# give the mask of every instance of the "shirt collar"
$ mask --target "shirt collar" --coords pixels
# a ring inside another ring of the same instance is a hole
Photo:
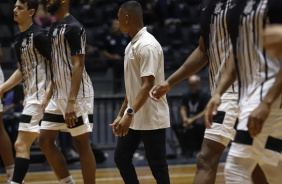
[[[147,31],[147,29],[148,28],[144,27],[140,30],[139,31],[134,37],[131,42],[131,43],[135,43],[140,37],[143,33]]]

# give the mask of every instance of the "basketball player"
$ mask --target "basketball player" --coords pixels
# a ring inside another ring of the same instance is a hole
[[[69,13],[70,0],[47,0],[47,7],[48,11],[54,13],[57,21],[51,25],[49,32],[49,38],[51,42],[51,61],[52,81],[49,85],[43,104],[45,111],[41,127],[39,139],[39,144],[47,159],[61,184],[69,184],[74,182],[67,168],[66,162],[62,154],[56,145],[55,140],[60,130],[71,133],[76,150],[79,154],[83,178],[85,184],[95,184],[95,175],[96,163],[89,141],[89,132],[92,132],[93,120],[94,91],[90,78],[86,72],[84,65],[85,53],[85,45],[86,39],[85,30],[81,24]]]
[[[227,15],[227,23],[234,50],[234,61],[229,62],[227,71],[223,78],[214,95],[207,106],[205,118],[207,123],[211,124],[211,116],[216,113],[217,106],[220,104],[220,97],[223,93],[236,79],[236,72],[239,85],[239,123],[237,129],[237,134],[229,152],[225,169],[225,179],[227,184],[243,183],[251,184],[251,174],[258,163],[265,174],[268,183],[275,184],[281,183],[282,179],[281,170],[282,172],[282,157],[281,153],[282,147],[282,113],[281,104],[282,98],[281,94],[282,78],[281,61],[276,58],[263,48],[263,30],[268,24],[281,23],[282,19],[280,15],[282,8],[282,2],[278,0],[232,0]]]
[[[164,82],[153,87],[150,93],[151,99],[158,101],[158,98],[162,96],[168,92],[172,86],[197,72],[208,63],[209,65],[209,72],[211,95],[214,95],[216,87],[227,67],[227,63],[233,56],[231,40],[227,32],[226,17],[226,13],[230,5],[226,0],[203,0],[201,7],[201,33],[199,45],[187,59],[183,65]],[[219,107],[219,112],[212,120],[212,126],[208,125],[205,134],[200,153],[198,154],[197,161],[197,171],[193,183],[196,184],[211,184],[215,182],[217,169],[220,158],[224,150],[231,140],[233,140],[236,132],[234,126],[238,116],[238,107],[237,103],[238,91],[237,84],[235,81],[222,96],[222,103]],[[256,174],[255,178],[264,175]],[[263,176],[260,180],[264,183]],[[260,173],[258,167],[258,173]]]
[[[12,149],[12,144],[10,139],[5,129],[3,122],[3,105],[0,98],[0,140],[0,147],[1,147],[0,151],[0,155],[4,163],[6,171],[6,183],[10,183],[11,182],[14,169],[14,161]],[[4,77],[3,72],[1,66],[0,67],[0,84],[1,86],[4,82]],[[2,54],[1,43],[0,46],[0,62],[2,62]]]
[[[50,73],[47,62],[49,60],[50,52],[49,47],[45,47],[49,44],[47,32],[41,28],[33,24],[33,17],[36,13],[38,5],[37,0],[17,0],[14,9],[14,20],[18,23],[20,31],[16,36],[15,43],[15,48],[18,61],[18,68],[12,75],[0,88],[0,97],[7,91],[15,86],[23,80],[24,96],[24,109],[20,118],[18,137],[15,143],[16,158],[15,159],[15,167],[11,184],[22,183],[29,167],[30,153],[30,148],[35,139],[38,137],[39,131],[39,123],[43,117],[42,107],[41,106],[47,86]]]

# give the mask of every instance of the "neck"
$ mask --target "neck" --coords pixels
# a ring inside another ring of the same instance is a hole
[[[134,29],[133,29],[129,32],[128,33],[132,40],[136,35],[143,27],[139,27]]]
[[[69,11],[68,10],[64,10],[63,7],[61,8],[59,8],[55,13],[56,20],[59,21],[65,18],[69,15],[70,15]]]
[[[30,20],[29,20],[23,23],[19,24],[20,33],[21,32],[25,32],[33,23],[32,19]]]

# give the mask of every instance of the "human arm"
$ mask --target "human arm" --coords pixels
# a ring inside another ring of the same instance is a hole
[[[263,124],[269,115],[271,107],[275,100],[281,95],[282,89],[282,67],[280,67],[280,69],[276,77],[276,79],[273,85],[269,90],[266,95],[261,102],[257,108],[252,111],[249,117],[248,122],[248,130],[250,134],[251,137],[255,137],[256,136],[261,132]]]
[[[158,102],[161,97],[167,93],[168,93],[172,86],[190,76],[196,73],[206,65],[208,61],[206,51],[204,45],[203,37],[200,37],[199,45],[193,52],[186,60],[184,64],[166,80],[163,82],[154,86],[150,91],[150,96],[153,100]]]
[[[282,46],[282,25],[280,24],[275,24],[273,25],[269,25],[265,28],[263,36],[264,48],[268,51],[272,53],[277,57],[282,58],[282,54],[281,50]]]
[[[83,54],[78,54],[80,55],[75,55],[71,56],[72,63],[73,65],[72,72],[71,85],[70,92],[68,98],[67,105],[65,111],[65,120],[68,127],[73,127],[78,120],[76,113],[76,100],[80,87],[81,84],[84,67],[84,63],[85,55]]]
[[[53,85],[52,81],[50,81],[47,88],[45,92],[45,94],[42,104],[43,113],[45,112],[45,108],[46,108],[53,94]]]
[[[206,107],[204,118],[205,120],[205,124],[206,128],[210,129],[212,124],[212,117],[217,114],[217,109],[221,102],[221,97],[224,92],[235,82],[237,78],[236,69],[234,61],[229,61],[228,66],[223,74],[219,83],[219,85],[216,89],[215,93],[209,101]]]
[[[137,113],[139,109],[143,106],[148,99],[150,89],[153,87],[155,78],[155,77],[151,75],[149,76],[145,76],[141,78],[142,84],[140,89],[138,93],[137,94],[136,98],[131,107],[134,111],[136,113]],[[116,131],[116,135],[119,136],[123,136],[127,135],[133,117],[134,116],[127,113],[126,114],[123,118],[122,118],[117,126]]]
[[[122,118],[125,111],[127,107],[128,102],[127,99],[126,95],[125,94],[125,98],[123,103],[117,116],[117,117],[112,124],[108,125],[112,127],[112,130],[115,135],[115,136],[119,136],[116,134],[116,129],[119,123]]]
[[[3,95],[3,93],[9,90],[21,82],[23,78],[22,77],[21,67],[19,63],[18,64],[18,68],[7,81],[0,86],[0,99]]]

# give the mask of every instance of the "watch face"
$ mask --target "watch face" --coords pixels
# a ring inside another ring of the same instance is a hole
[[[129,114],[133,113],[133,110],[132,109],[128,109],[127,111]]]

